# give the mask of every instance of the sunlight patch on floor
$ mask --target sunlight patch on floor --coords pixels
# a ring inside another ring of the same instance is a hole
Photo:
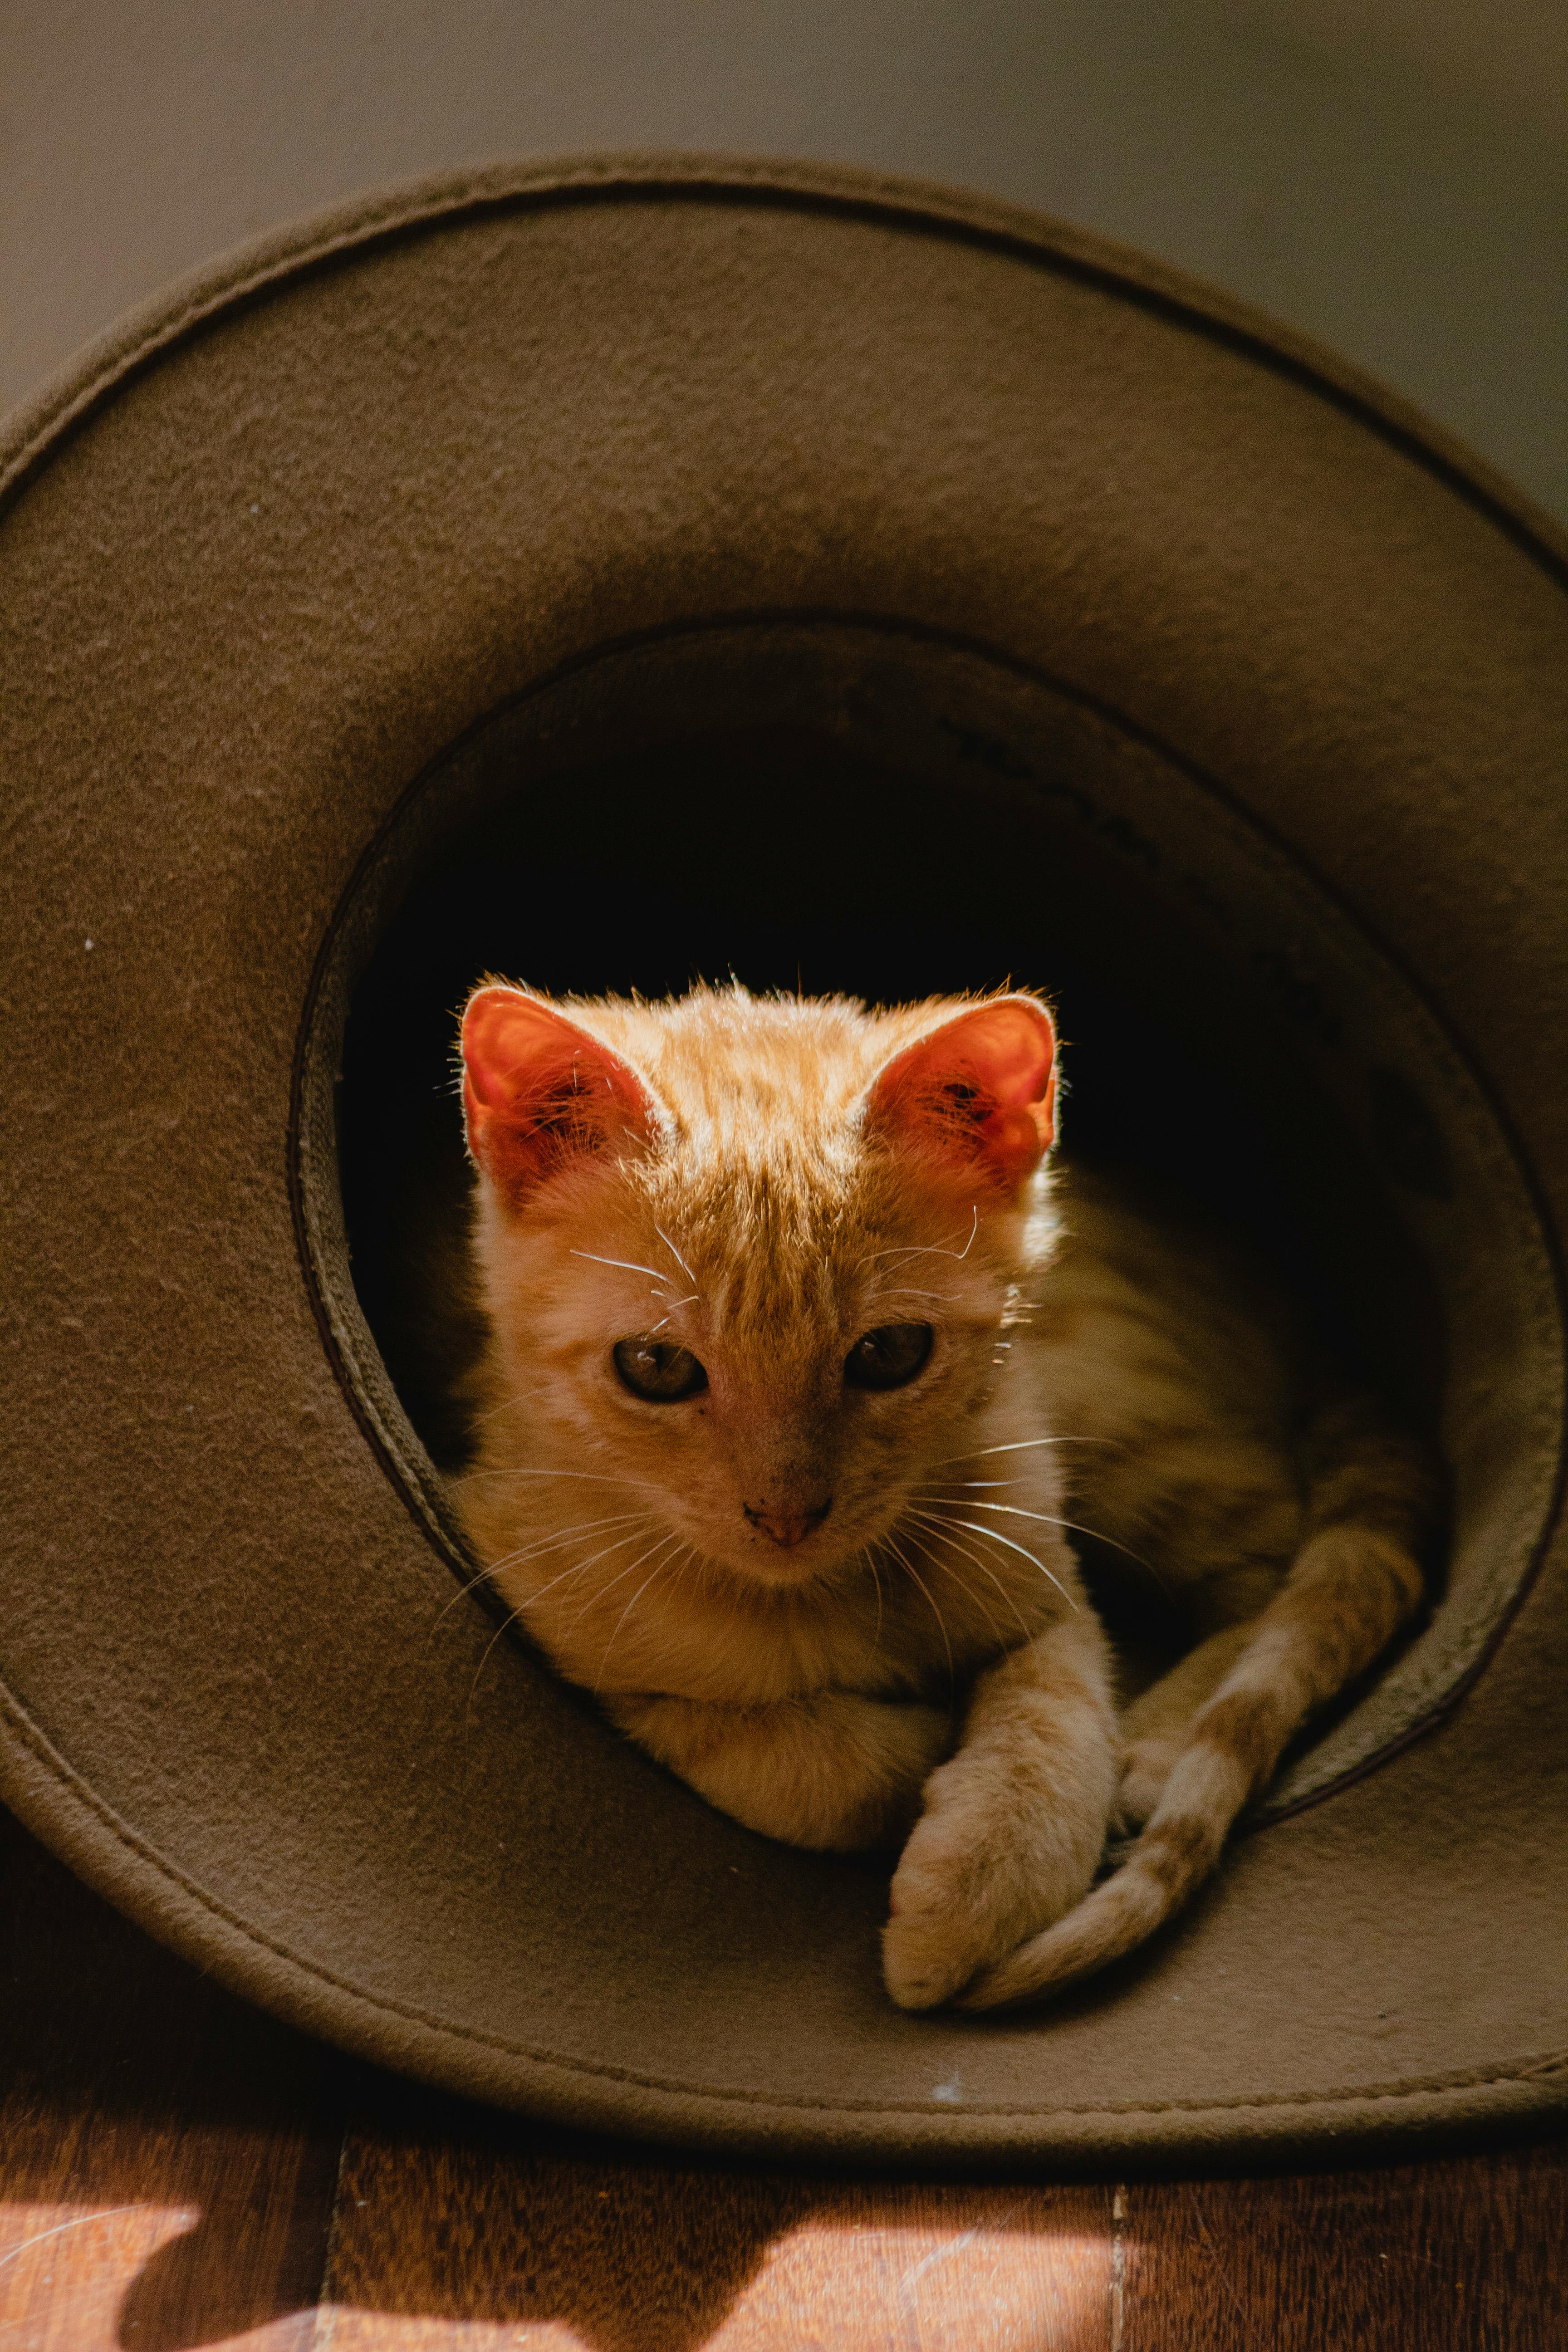
[[[776,2243],[727,2318],[710,2338],[707,2352],[778,2352],[813,2341],[863,2352],[892,2343],[923,2352],[1080,2352],[1088,2313],[1103,2315],[1107,2304],[1108,2247],[1106,2240],[1010,2227],[1000,2218],[960,2231],[891,2226],[800,2227]]]
[[[194,2227],[200,2217],[196,2208],[134,2202],[121,2205],[17,2202],[0,2205],[0,2343],[6,2352],[122,2352],[118,2316],[123,2296],[148,2261],[169,2241]]]
[[[777,2239],[723,2317],[706,2335],[687,2334],[672,2312],[648,2316],[647,2334],[640,2336],[636,2313],[619,2314],[619,2326],[583,2330],[562,2317],[453,2319],[326,2305],[320,2315],[312,2352],[617,2352],[640,2342],[651,2352],[800,2352],[801,2347],[831,2347],[835,2352],[1078,2352],[1104,2344],[1110,2308],[1110,2249],[1108,2238],[1011,2227],[1005,2214],[967,2230],[805,2222]]]

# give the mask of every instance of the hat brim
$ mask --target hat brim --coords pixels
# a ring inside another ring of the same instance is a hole
[[[7,586],[0,707],[13,835],[5,944],[11,1219],[0,1790],[35,1831],[130,1915],[266,2006],[377,2061],[489,2100],[583,2125],[777,2155],[1063,2167],[1426,2143],[1560,2110],[1567,2100],[1568,1569],[1558,1517],[1563,1329],[1556,1241],[1567,1184],[1568,562],[1549,529],[1431,431],[1317,353],[1152,266],[1003,208],[844,173],[660,159],[490,173],[376,198],[235,257],[139,315],[10,428],[0,534]],[[1436,1271],[1450,1352],[1445,1424],[1458,1494],[1454,1576],[1419,1643],[1310,1756],[1186,1921],[1135,1964],[1040,2013],[991,2024],[895,2012],[875,1968],[885,1870],[767,1846],[653,1769],[454,1591],[443,1501],[357,1313],[335,1192],[331,1097],[346,996],[433,826],[616,729],[809,708],[857,740],[905,732],[916,677],[926,735],[1028,790],[1055,759],[1112,851],[1131,824],[1157,864],[1336,977],[1339,1025],[1305,1048],[1377,1145],[1374,1066],[1436,1121],[1442,1167],[1384,1134],[1402,1216]]]

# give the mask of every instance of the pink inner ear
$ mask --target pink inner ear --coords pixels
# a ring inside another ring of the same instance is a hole
[[[994,1001],[960,1014],[895,1058],[880,1074],[872,1090],[868,1112],[873,1120],[953,1166],[984,1171],[1010,1191],[1024,1182],[1054,1139],[1055,1034],[1049,1016],[1034,998],[1015,996]]]
[[[624,1138],[648,1140],[658,1123],[654,1107],[641,1081],[626,1063],[553,1007],[499,985],[477,991],[465,1011],[462,1034],[465,1114],[469,1148],[478,1165],[513,1206],[548,1178],[613,1147]]]

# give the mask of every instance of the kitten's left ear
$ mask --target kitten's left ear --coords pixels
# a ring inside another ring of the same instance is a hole
[[[899,1055],[879,1072],[868,1099],[868,1124],[963,1172],[987,1176],[1008,1193],[1016,1192],[1054,1140],[1055,1033],[1049,1014],[1034,997],[1015,993],[965,1009]]]
[[[637,1072],[588,1031],[541,998],[494,983],[477,990],[467,1004],[462,1026],[463,1090],[467,1138],[472,1158],[505,1201],[515,1210],[547,1181],[602,1154],[655,1140],[665,1124],[659,1107]]]

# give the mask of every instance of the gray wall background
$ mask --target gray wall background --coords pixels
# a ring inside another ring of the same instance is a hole
[[[188,267],[258,231],[363,187],[467,162],[620,146],[681,146],[855,162],[972,185],[1129,241],[1208,278],[1340,350],[1431,413],[1546,507],[1568,520],[1568,0],[0,0],[0,406],[25,396],[120,311]]]

